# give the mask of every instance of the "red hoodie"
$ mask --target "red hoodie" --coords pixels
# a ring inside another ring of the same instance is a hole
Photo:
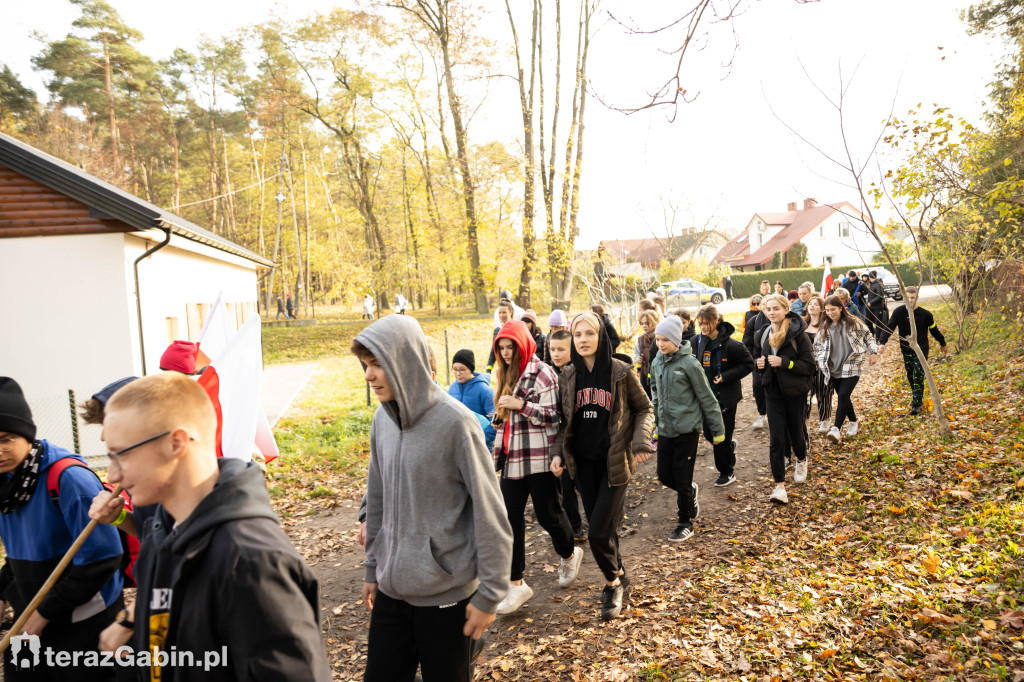
[[[493,347],[496,361],[503,361],[499,346],[499,340],[505,338],[512,340],[518,348],[519,354],[519,366],[518,375],[521,375],[536,351],[536,344],[525,323],[515,320],[508,322],[500,329],[493,342]],[[503,444],[506,450],[508,449],[511,429],[503,427]]]
[[[512,340],[519,349],[519,372],[520,376],[537,350],[537,345],[524,322],[514,320],[508,322],[500,329],[493,342],[494,353],[496,358],[501,358],[498,341],[504,338]]]

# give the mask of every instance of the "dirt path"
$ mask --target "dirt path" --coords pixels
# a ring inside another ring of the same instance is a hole
[[[737,483],[723,489],[712,486],[717,475],[710,444],[701,440],[694,479],[700,486],[701,516],[694,524],[695,536],[684,543],[669,543],[666,538],[675,526],[675,493],[657,483],[654,457],[642,465],[630,485],[620,547],[633,581],[633,604],[642,605],[665,589],[685,589],[687,577],[720,562],[731,563],[738,552],[734,547],[735,537],[762,529],[772,515],[787,513],[767,502],[773,486],[768,463],[768,431],[749,429],[757,416],[748,379],[744,380],[744,400],[740,403],[737,421]],[[336,679],[361,679],[365,658],[368,613],[361,602],[363,550],[357,543],[357,497],[340,501],[335,508],[300,519],[285,519],[286,530],[311,564],[320,581],[324,633]],[[526,580],[536,594],[515,615],[499,616],[489,632],[487,645],[477,670],[485,670],[490,657],[516,650],[522,653],[541,637],[569,637],[591,628],[610,637],[624,633],[631,612],[627,608],[621,620],[606,624],[599,618],[600,596],[603,580],[586,545],[580,576],[572,587],[560,590],[556,581],[557,557],[545,532],[535,523],[528,523]],[[813,428],[808,486],[814,483],[814,459],[826,442]],[[787,485],[791,499],[800,497],[800,486]]]

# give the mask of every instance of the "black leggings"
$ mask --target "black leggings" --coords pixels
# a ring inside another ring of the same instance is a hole
[[[835,415],[834,426],[838,428],[843,425],[844,420],[848,418],[850,422],[856,422],[857,418],[855,413],[853,404],[851,399],[852,393],[860,378],[859,376],[845,377],[833,377],[830,383],[834,388],[838,397],[836,414]]]
[[[588,533],[588,541],[596,563],[607,581],[614,581],[623,567],[619,550],[619,538],[617,530],[622,520],[627,489],[627,484],[612,486],[608,484],[608,466],[607,457],[599,460],[576,459],[576,475],[575,480],[589,524]]]
[[[560,481],[550,471],[526,476],[521,479],[501,479],[500,485],[513,535],[513,548],[510,581],[517,581],[522,579],[525,566],[525,509],[528,496],[532,499],[538,522],[550,536],[555,550],[562,559],[572,557],[574,546],[572,529],[562,506]]]
[[[790,447],[799,462],[806,460],[805,415],[806,395],[793,397],[784,395],[773,387],[766,389],[767,409],[767,416],[769,428],[769,456],[774,481],[779,484],[785,481],[785,459]]]
[[[566,467],[561,475],[560,479],[562,495],[562,505],[574,534],[582,528],[582,520],[579,508],[579,503],[574,483]]]

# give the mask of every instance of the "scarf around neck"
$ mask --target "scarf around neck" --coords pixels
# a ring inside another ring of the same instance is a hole
[[[7,514],[13,512],[22,507],[29,501],[34,493],[38,479],[43,450],[40,441],[34,441],[30,452],[23,462],[14,470],[10,473],[6,481],[0,485],[0,513]]]

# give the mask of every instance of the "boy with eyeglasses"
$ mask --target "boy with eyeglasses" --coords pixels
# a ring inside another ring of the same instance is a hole
[[[150,651],[152,663],[142,676],[167,682],[196,677],[196,669],[161,666],[159,652],[177,651],[178,661],[188,651],[196,661],[207,661],[209,652],[227,651],[227,660],[210,672],[218,680],[257,679],[331,680],[320,631],[318,585],[312,572],[284,534],[272,509],[262,474],[253,462],[215,457],[216,414],[204,390],[189,377],[171,372],[140,378],[117,391],[105,405],[104,436],[109,451],[108,480],[129,490],[136,505],[160,505],[141,531],[143,542],[134,570],[138,586],[134,617],[135,646]],[[108,523],[115,519],[96,508],[94,517]]]
[[[37,438],[32,412],[17,381],[8,377],[0,377],[0,533],[7,559],[0,573],[0,615],[9,602],[17,620],[89,521],[89,503],[103,486],[79,455]],[[88,537],[68,567],[18,634],[39,635],[39,652],[95,652],[100,632],[113,622],[123,606],[120,567],[123,546],[113,527],[97,527]],[[48,668],[51,657],[42,655],[32,671],[16,668],[11,648],[4,652],[4,680],[65,680],[71,675],[76,680],[112,680],[113,669],[100,667]],[[58,460],[74,457],[82,466],[70,466],[61,474],[58,497],[52,500],[47,488],[47,472]]]

